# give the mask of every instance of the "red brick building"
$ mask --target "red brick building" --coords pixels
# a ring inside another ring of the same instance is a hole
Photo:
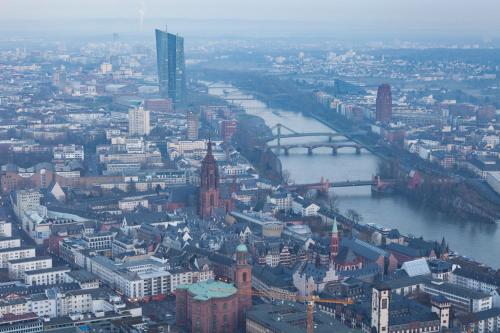
[[[237,127],[238,123],[235,119],[232,119],[228,120],[224,120],[220,122],[220,132],[222,139],[223,137],[224,142],[230,142],[232,137],[235,133],[237,131]]]
[[[189,332],[198,332],[202,333],[209,332],[236,332],[238,324],[238,296],[237,289],[231,284],[210,280],[211,281],[200,282],[189,285],[183,285],[176,288],[176,322],[177,326],[186,328]]]
[[[212,153],[212,143],[209,139],[207,150],[207,153],[201,164],[200,181],[199,214],[203,219],[209,218],[213,215],[214,209],[221,206],[220,200],[219,177],[218,169],[216,161]]]
[[[145,109],[150,111],[164,113],[168,113],[173,111],[173,107],[171,99],[146,99],[144,105]]]
[[[178,286],[176,290],[176,325],[185,329],[190,332],[211,333],[236,332],[238,327],[243,328],[245,324],[246,313],[251,309],[252,305],[251,274],[251,266],[247,263],[248,250],[246,246],[242,244],[236,248],[236,268],[234,274],[234,284],[211,280],[192,284]]]
[[[246,313],[251,310],[252,304],[251,268],[251,267],[248,263],[248,248],[243,244],[239,244],[236,249],[236,267],[234,279],[235,284],[238,290],[239,297],[238,300],[238,322],[240,327],[244,327],[245,323]]]

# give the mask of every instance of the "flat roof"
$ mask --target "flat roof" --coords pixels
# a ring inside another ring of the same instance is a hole
[[[306,328],[306,308],[303,304],[290,302],[277,305],[271,304],[263,304],[254,306],[252,310],[247,313],[247,318],[268,329],[272,332],[301,333],[305,332]],[[349,327],[344,325],[339,321],[334,318],[319,311],[314,311],[314,331],[317,333],[328,333],[332,332],[341,333],[360,333],[362,330]]]
[[[491,296],[485,293],[466,288],[461,286],[445,282],[439,281],[431,281],[430,283],[426,283],[425,286],[428,288],[436,290],[439,292],[447,293],[461,297],[472,299],[483,299]]]
[[[26,262],[36,261],[40,261],[44,260],[53,259],[49,256],[37,256],[33,257],[25,258],[10,260],[7,262],[14,264]]]
[[[57,266],[59,267],[54,267],[42,269],[26,271],[23,273],[26,275],[33,275],[46,273],[51,272],[55,272],[70,271],[71,269],[70,267],[66,266]]]
[[[0,253],[12,252],[16,251],[32,249],[34,250],[36,248],[33,246],[19,246],[21,247],[8,248],[4,249],[0,249]]]
[[[82,269],[79,270],[74,270],[67,273],[68,276],[79,282],[92,282],[100,279],[99,278],[98,276],[86,270]]]

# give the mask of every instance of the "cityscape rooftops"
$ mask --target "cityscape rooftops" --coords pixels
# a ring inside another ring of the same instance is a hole
[[[252,310],[248,312],[247,316],[250,320],[255,322],[262,326],[266,329],[271,332],[303,333],[306,329],[306,310],[304,305],[296,303],[284,303],[279,305],[269,304],[263,304],[254,306]],[[314,331],[318,333],[336,332],[339,333],[359,333],[361,330],[342,325],[341,323],[334,318],[319,311],[314,312]]]
[[[56,266],[58,267],[54,267],[41,269],[26,271],[25,270],[24,275],[34,275],[52,272],[65,272],[65,271],[69,272],[71,269],[70,267],[66,266]]]
[[[468,298],[473,299],[483,299],[490,296],[488,294],[478,291],[470,289],[464,287],[439,280],[433,280],[427,283],[426,282],[426,287],[434,289],[444,293],[456,295],[460,297]]]

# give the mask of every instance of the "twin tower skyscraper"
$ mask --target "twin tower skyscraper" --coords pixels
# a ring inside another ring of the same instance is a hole
[[[184,54],[184,38],[167,32],[167,29],[164,31],[157,29],[155,31],[156,40],[157,62],[159,85],[159,90],[161,98],[169,98],[176,104],[183,101],[185,97],[186,89],[185,59]]]

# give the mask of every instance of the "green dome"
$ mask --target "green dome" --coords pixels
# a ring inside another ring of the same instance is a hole
[[[236,251],[239,252],[248,252],[248,250],[245,244],[240,244],[236,247]]]

